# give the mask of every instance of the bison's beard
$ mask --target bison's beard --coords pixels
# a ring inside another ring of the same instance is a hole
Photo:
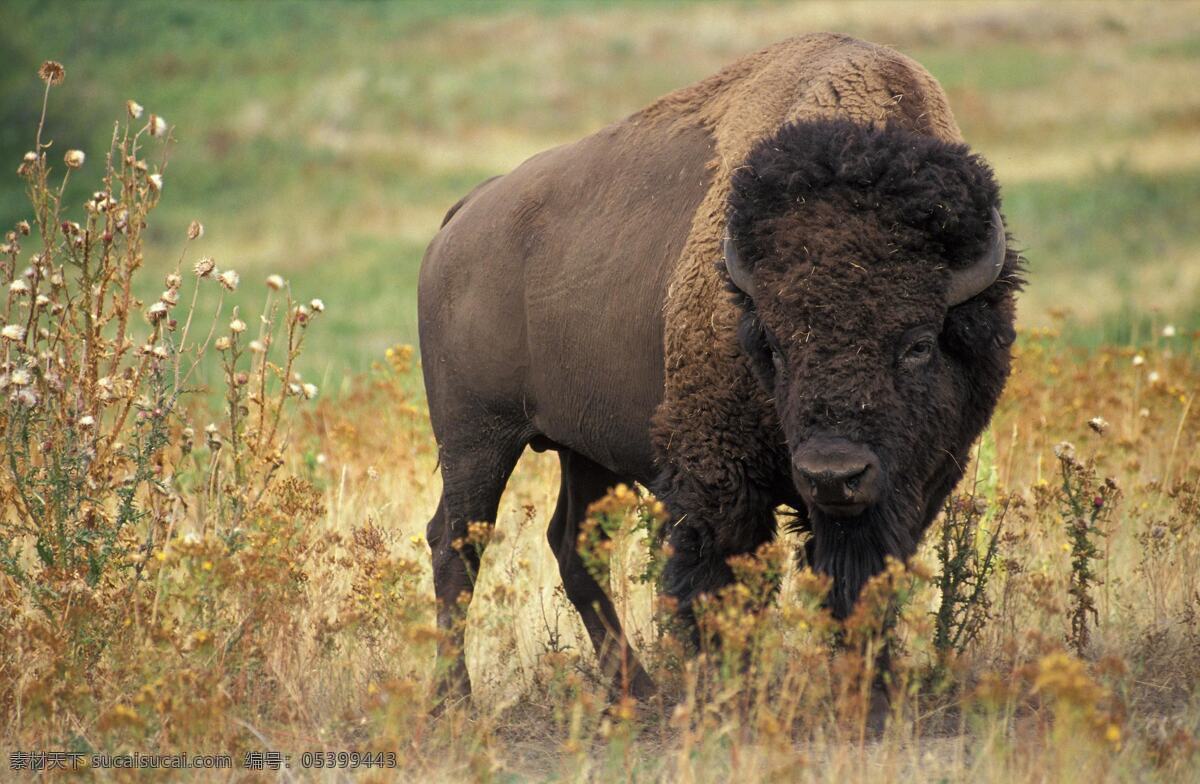
[[[904,563],[915,552],[916,544],[912,526],[907,525],[899,509],[889,504],[880,504],[853,518],[832,518],[815,509],[809,512],[812,540],[809,550],[811,565],[816,572],[829,575],[833,580],[827,602],[834,619],[843,620],[850,615],[862,589],[871,577],[883,571],[888,555]]]

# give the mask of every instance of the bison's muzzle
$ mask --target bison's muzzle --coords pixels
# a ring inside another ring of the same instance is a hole
[[[797,487],[805,503],[832,517],[854,517],[878,501],[882,487],[882,472],[879,459],[871,449],[844,439],[834,438],[813,438],[805,441],[792,453]]]

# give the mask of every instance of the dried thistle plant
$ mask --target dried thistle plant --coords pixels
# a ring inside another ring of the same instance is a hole
[[[1100,480],[1094,461],[1083,462],[1077,458],[1074,446],[1068,442],[1062,442],[1053,449],[1059,462],[1062,481],[1055,496],[1068,540],[1071,564],[1069,593],[1071,600],[1069,643],[1078,656],[1084,656],[1090,642],[1089,621],[1099,621],[1093,590],[1102,581],[1096,570],[1096,564],[1104,556],[1098,544],[1100,539],[1109,535],[1108,524],[1115,506],[1121,495],[1119,488],[1111,478]]]
[[[210,316],[197,311],[199,289],[208,286],[223,292],[237,288],[237,273],[200,258],[194,277],[181,274],[184,260],[204,232],[199,221],[188,226],[181,253],[156,300],[145,304],[134,295],[145,273],[147,227],[160,200],[172,141],[170,128],[159,115],[139,124],[141,108],[130,102],[125,121],[116,125],[103,157],[68,150],[57,174],[42,135],[52,87],[64,81],[63,66],[47,61],[38,73],[47,85],[34,146],[19,165],[33,215],[8,231],[0,251],[0,282],[7,294],[0,314],[0,437],[4,438],[0,482],[0,577],[6,587],[3,635],[19,646],[40,638],[40,653],[0,679],[0,700],[18,716],[39,705],[48,721],[79,721],[88,698],[54,685],[55,677],[73,687],[93,680],[107,649],[137,640],[173,639],[177,652],[197,651],[234,612],[273,615],[248,593],[237,602],[217,602],[215,592],[264,569],[257,596],[272,586],[277,600],[295,588],[292,571],[305,552],[291,527],[318,514],[313,502],[281,521],[279,498],[304,496],[302,489],[285,485],[284,494],[266,503],[290,439],[285,409],[318,393],[293,370],[306,330],[325,304],[298,305],[284,287],[270,286],[251,352],[244,337],[248,327],[237,315],[221,330],[221,301]],[[205,441],[197,446],[190,417],[204,406],[196,385],[197,369],[214,348],[221,349],[224,417],[204,428]],[[87,175],[98,157],[99,186],[78,210],[63,201],[69,179]],[[116,727],[138,711],[126,705],[99,724]],[[276,558],[282,547],[293,548],[286,561]],[[267,563],[292,564],[277,573]]]
[[[939,536],[934,546],[940,566],[936,581],[940,591],[940,599],[935,615],[934,646],[942,660],[962,653],[978,636],[990,618],[991,605],[987,588],[997,565],[997,553],[1007,511],[1014,499],[1005,497],[999,500],[994,516],[984,526],[988,505],[985,499],[972,496],[953,496],[947,502]]]

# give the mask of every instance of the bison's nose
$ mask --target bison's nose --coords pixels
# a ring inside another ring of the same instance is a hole
[[[798,489],[806,502],[833,516],[854,516],[878,500],[880,491],[880,463],[873,451],[861,445],[840,439],[812,439],[802,444],[793,454],[793,462],[797,476]]]

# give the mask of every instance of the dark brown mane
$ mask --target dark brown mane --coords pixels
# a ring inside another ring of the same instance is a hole
[[[758,227],[809,202],[824,202],[848,213],[872,211],[879,224],[893,228],[898,237],[909,236],[921,243],[920,256],[954,265],[976,258],[989,238],[991,208],[999,205],[999,190],[989,165],[963,145],[912,132],[894,125],[874,126],[838,119],[792,122],[758,143],[732,177],[729,224],[749,267],[763,253],[756,240]]]

